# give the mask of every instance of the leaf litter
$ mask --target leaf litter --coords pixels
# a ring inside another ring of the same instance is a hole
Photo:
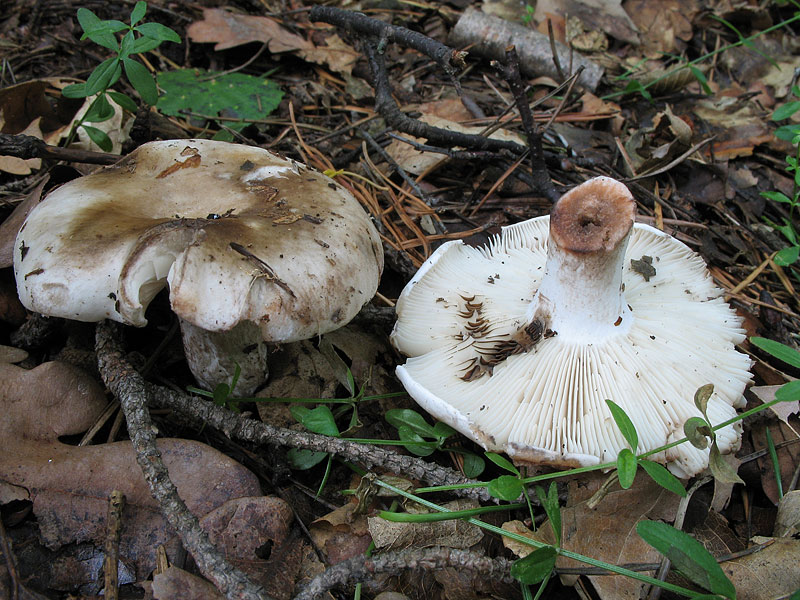
[[[657,83],[652,74],[667,75],[683,60],[740,40],[728,24],[752,36],[787,16],[777,7],[718,1],[704,11],[698,2],[548,0],[531,16],[512,3],[495,2],[494,15],[548,35],[547,16],[558,40],[604,68],[607,77],[595,93],[573,96],[549,128],[547,142],[564,148],[550,163],[556,180],[575,184],[587,170],[649,176],[638,180],[641,219],[677,232],[707,259],[739,311],[747,314],[750,332],[792,343],[800,325],[795,270],[768,260],[787,241],[764,221],[780,224],[790,214],[758,193],[776,188],[791,196],[794,183],[782,164],[792,147],[775,137],[769,113],[790,98],[800,60],[794,39],[772,32],[717,56]],[[301,13],[263,16],[236,2],[239,13],[210,6],[172,23],[169,12],[156,13],[207,55],[168,51],[154,58],[153,70],[162,73],[241,73],[286,94],[270,103],[252,94],[234,134],[326,168],[357,174],[369,183],[343,172],[335,178],[352,189],[381,226],[387,250],[397,253],[380,290],[389,305],[402,287],[402,260],[418,267],[435,246],[468,230],[477,242],[485,237],[480,228],[502,225],[547,212],[550,205],[514,176],[501,186],[492,186],[509,166],[450,159],[388,138],[370,98],[353,93],[353,77],[370,79],[368,65],[353,35],[326,25],[310,24]],[[0,498],[8,506],[29,502],[46,546],[75,551],[57,564],[94,564],[100,555],[108,492],[123,484],[129,498],[121,554],[130,566],[126,580],[143,581],[152,569],[159,543],[173,556],[177,545],[150,497],[126,441],[74,447],[69,438],[91,427],[107,404],[94,378],[59,364],[19,354],[0,366],[5,417],[0,424]],[[338,492],[353,485],[337,464],[317,498],[322,467],[292,474],[305,488],[291,505],[261,492],[272,485],[294,490],[295,482],[254,473],[206,445],[186,439],[160,438],[159,445],[186,501],[235,562],[273,585],[274,597],[292,597],[297,580],[325,569],[314,550],[322,549],[330,564],[361,555],[378,534],[376,517],[358,516]],[[796,539],[782,536],[797,524],[790,515],[781,533],[771,531],[777,513],[784,519],[798,468],[797,402],[775,405],[773,415],[747,425],[743,450],[727,459],[746,481],[746,488],[718,483],[706,495],[710,511],[690,503],[689,514],[697,517],[688,530],[718,557],[756,549],[722,564],[742,598],[773,597],[796,588]],[[673,521],[677,499],[654,485],[640,472],[631,491],[612,490],[594,510],[584,503],[600,482],[585,476],[570,483],[562,513],[564,547],[617,564],[655,562],[661,557],[634,533],[641,519]],[[349,368],[355,381],[378,395],[398,389],[391,372],[395,359],[380,327],[274,348],[276,369],[262,397],[341,397]],[[0,21],[19,85],[3,80],[2,133],[28,133],[54,144],[65,139],[72,119],[89,105],[63,99],[59,91],[71,75],[90,72],[91,59],[74,44],[57,57],[48,48],[25,63],[19,50],[31,46],[24,29],[26,10]],[[428,123],[449,129],[498,125],[517,143],[524,143],[517,116],[490,119],[510,105],[508,91],[492,69],[479,61],[460,82],[473,105],[454,96],[450,83],[421,55],[386,45],[394,91],[403,108]],[[6,180],[26,183],[24,193],[9,185],[0,240],[5,267],[9,266],[17,217],[9,217],[12,207],[32,204],[66,176],[53,171],[54,181],[33,180],[48,169],[40,160],[0,159]],[[169,123],[155,111],[143,134],[139,116],[130,132],[116,138],[115,150],[156,137],[196,136],[199,124],[216,134],[225,120],[191,121],[180,110],[225,117],[224,106],[188,104],[171,111]],[[464,6],[454,2],[373,12],[441,36],[454,27]],[[153,597],[212,597],[213,592],[192,572],[171,566],[153,577]],[[356,433],[378,437],[393,436],[380,417],[389,408],[410,406],[394,398],[359,407]],[[637,597],[643,585],[624,577],[570,574],[572,580],[590,581],[600,598]],[[555,80],[530,77],[538,122],[546,122],[558,105],[545,97]],[[779,384],[798,374],[760,355],[756,383]],[[289,412],[269,402],[244,407],[277,424],[299,427]],[[431,528],[417,528],[420,532],[390,534],[402,545],[416,547],[443,542]],[[219,444],[249,466],[264,467],[263,456]],[[58,26],[44,22],[65,40],[77,6],[69,6]],[[435,583],[456,597],[467,593],[451,573]],[[313,541],[301,541],[295,511],[309,523]],[[525,513],[516,513],[506,526],[526,535]],[[393,175],[398,164],[415,177],[417,189]],[[6,304],[0,322],[20,325],[12,304]],[[369,136],[378,136],[390,159],[368,145]],[[752,393],[768,403],[775,391],[756,386]],[[547,523],[538,523],[535,539],[549,539]],[[778,485],[766,432],[776,447]],[[479,544],[496,557],[502,552],[484,538]],[[440,452],[441,460],[457,464],[458,452]],[[158,376],[183,382],[184,376],[166,370]],[[49,389],[37,400],[34,390],[43,381]],[[242,67],[257,51],[256,43],[266,51]],[[123,131],[121,117],[108,131]],[[3,325],[6,344],[13,326]],[[600,29],[608,36],[587,35]]]

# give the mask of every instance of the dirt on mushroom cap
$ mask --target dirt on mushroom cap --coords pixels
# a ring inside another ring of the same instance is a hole
[[[266,339],[299,339],[332,329],[349,320],[374,293],[382,267],[381,241],[358,202],[340,185],[310,168],[258,148],[200,140],[176,140],[147,144],[111,168],[61,186],[34,210],[19,234],[14,255],[22,299],[33,311],[85,321],[107,318],[143,326],[146,305],[169,278],[171,303],[179,316],[206,330],[226,330],[245,319],[259,323]]]

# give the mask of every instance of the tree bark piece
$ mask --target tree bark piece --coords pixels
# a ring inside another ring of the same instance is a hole
[[[448,42],[455,47],[470,47],[470,52],[493,60],[504,61],[507,46],[516,46],[522,71],[529,76],[545,75],[559,81],[559,75],[556,67],[549,37],[527,27],[496,17],[485,14],[478,10],[470,7],[465,10],[452,31]],[[583,65],[584,70],[578,80],[578,85],[591,91],[595,90],[604,72],[602,67],[555,41],[559,63],[563,69],[567,69],[572,65],[572,71]]]

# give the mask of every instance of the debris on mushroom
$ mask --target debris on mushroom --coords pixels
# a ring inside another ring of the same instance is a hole
[[[715,424],[731,418],[744,403],[742,394],[749,379],[750,359],[734,348],[745,337],[738,317],[722,298],[701,258],[682,243],[654,228],[634,222],[636,204],[626,186],[610,178],[597,177],[571,190],[557,202],[551,215],[508,226],[484,248],[450,241],[436,250],[402,292],[397,304],[397,322],[391,338],[395,346],[410,358],[396,372],[410,395],[426,410],[491,451],[507,452],[517,463],[586,466],[614,460],[627,443],[616,426],[605,401],[610,398],[627,412],[639,432],[639,453],[682,439],[684,421],[700,414],[692,399],[699,386],[713,382],[715,391],[708,405],[708,416]],[[680,477],[693,476],[707,466],[708,451],[682,444],[654,456]],[[716,432],[721,452],[738,449],[742,431],[738,424]]]
[[[146,325],[145,310],[158,292],[168,285],[171,307],[181,321],[187,358],[198,382],[209,388],[231,379],[235,363],[243,368],[236,393],[251,394],[267,377],[265,342],[290,342],[319,335],[345,325],[375,293],[384,262],[379,235],[357,200],[337,182],[304,165],[255,147],[205,140],[171,140],[145,144],[112,167],[61,186],[32,210],[16,238],[14,265],[19,295],[24,305],[34,312],[83,321],[98,321],[107,318],[139,327]]]

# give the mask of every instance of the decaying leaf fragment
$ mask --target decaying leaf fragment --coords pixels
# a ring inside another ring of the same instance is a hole
[[[77,542],[91,542],[101,546],[106,535],[107,498],[113,489],[121,490],[127,499],[119,556],[136,564],[137,577],[143,577],[153,569],[155,548],[174,536],[161,515],[137,464],[133,447],[129,441],[83,447],[69,446],[58,441],[59,436],[80,433],[89,428],[108,404],[103,389],[85,372],[64,363],[50,361],[29,371],[13,365],[0,365],[0,448],[0,504],[13,500],[27,500],[32,502],[43,543],[51,549]],[[188,440],[163,439],[158,441],[159,450],[180,495],[194,515],[205,515],[231,498],[261,495],[258,479],[238,463],[206,445]]]

